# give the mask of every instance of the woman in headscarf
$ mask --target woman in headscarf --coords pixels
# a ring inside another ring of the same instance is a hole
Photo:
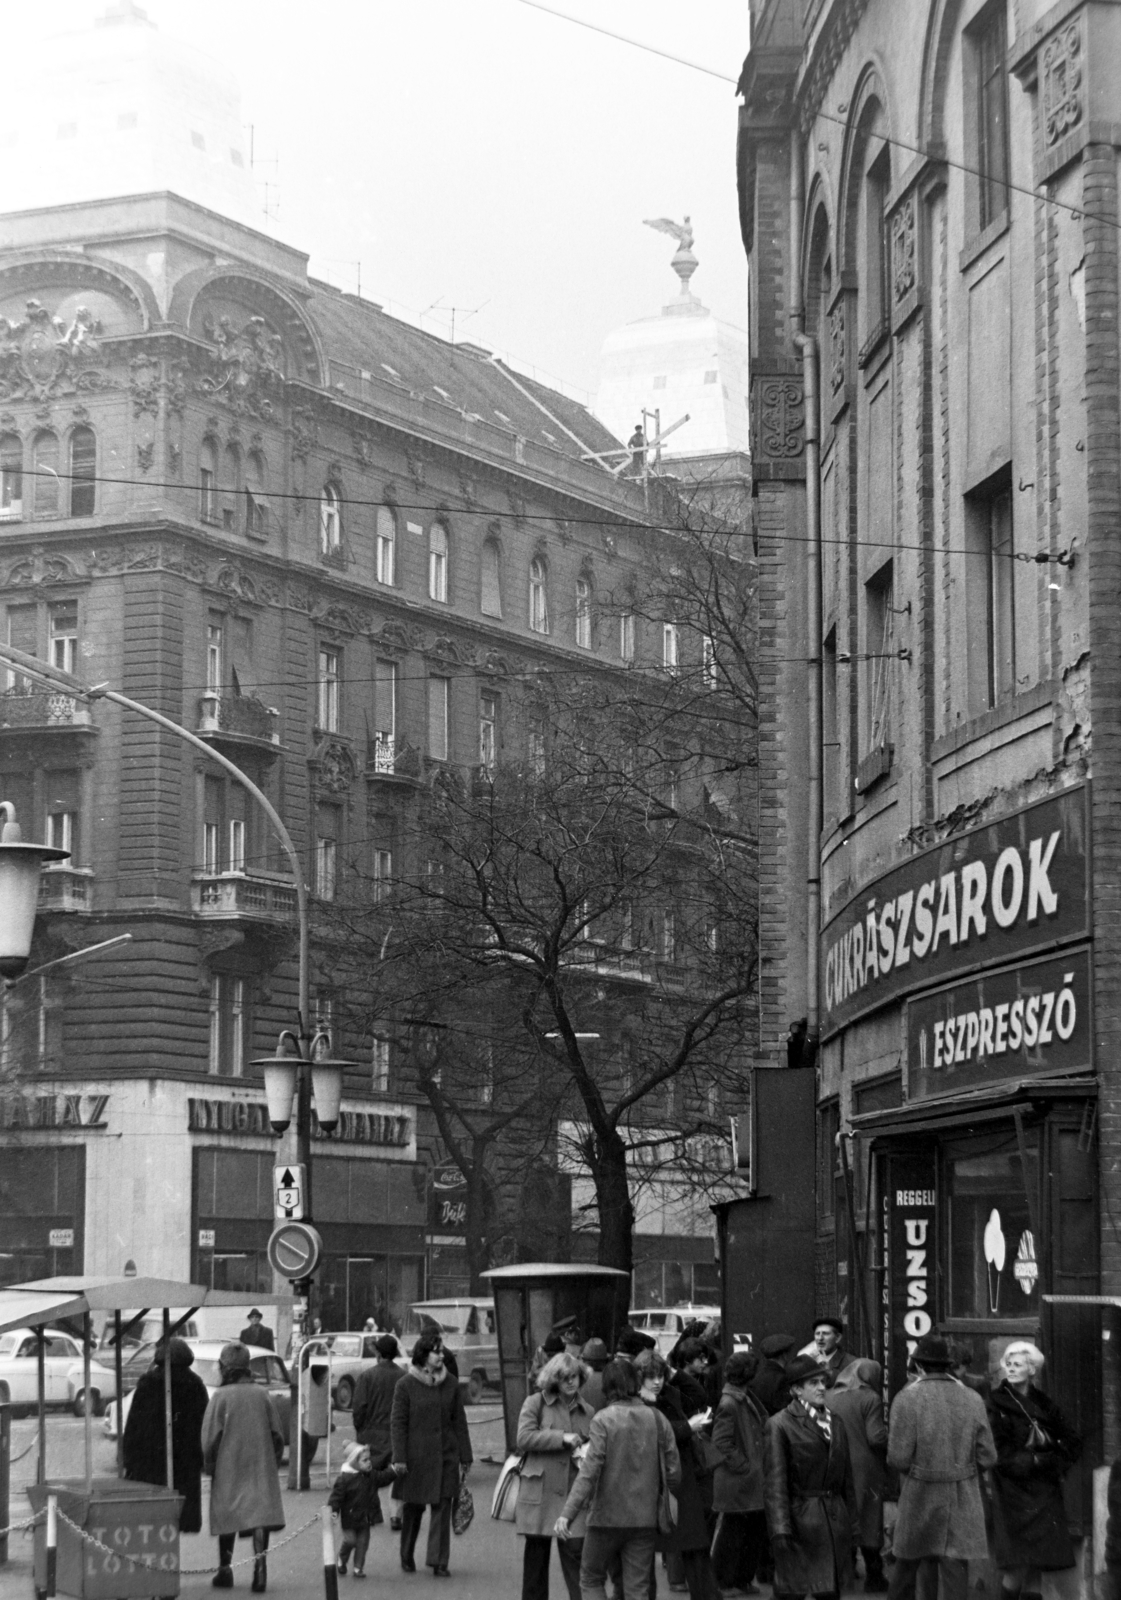
[[[181,1534],[201,1532],[201,1479],[203,1463],[201,1429],[209,1398],[205,1384],[191,1369],[195,1356],[184,1339],[172,1336],[170,1343],[173,1487],[183,1498],[179,1524]],[[132,1396],[122,1442],[124,1476],[131,1480],[166,1486],[166,1446],[164,1345],[162,1339],[156,1348],[152,1367],[141,1377]]]
[[[1073,1568],[1075,1559],[1064,1508],[1062,1479],[1081,1453],[1082,1442],[1056,1405],[1035,1383],[1046,1361],[1041,1351],[1029,1341],[1014,1340],[1005,1348],[1000,1363],[1002,1379],[989,1398],[989,1416],[998,1458],[992,1474],[995,1560],[1000,1570],[1004,1600],[1020,1596],[1040,1596],[1041,1572]]]

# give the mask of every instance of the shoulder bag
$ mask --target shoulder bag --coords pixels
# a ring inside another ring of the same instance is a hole
[[[514,1522],[522,1470],[525,1456],[516,1452],[507,1457],[500,1471],[493,1495],[491,1506],[491,1517],[495,1520]]]
[[[665,1462],[665,1452],[660,1429],[656,1419],[656,1414],[652,1414],[655,1430],[659,1464],[659,1489],[657,1511],[657,1528],[660,1535],[667,1536],[674,1532],[677,1522],[677,1501],[667,1482]]]

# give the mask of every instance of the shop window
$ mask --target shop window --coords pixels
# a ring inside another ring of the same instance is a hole
[[[318,654],[318,666],[316,728],[322,732],[339,732],[341,661],[340,651],[329,647],[320,647]]]
[[[384,505],[377,507],[375,540],[376,578],[379,583],[389,586],[395,585],[396,519],[390,507]]]
[[[247,983],[242,976],[213,973],[210,979],[209,1008],[209,1072],[214,1075],[237,1077],[243,1076],[248,1053],[250,1030]]]
[[[59,444],[57,436],[47,429],[36,434],[33,447],[34,504],[36,518],[54,518],[59,515],[61,498],[59,470]]]
[[[549,622],[547,596],[547,572],[544,560],[540,557],[534,557],[530,564],[529,573],[529,625],[532,631],[544,634],[549,633]]]
[[[23,514],[23,459],[22,442],[16,434],[5,434],[0,437],[0,520],[19,520]]]
[[[17,1284],[57,1275],[80,1274],[84,1268],[85,1153],[81,1145],[38,1146],[34,1148],[6,1148],[0,1167],[0,1239],[6,1283]]]
[[[488,539],[482,547],[481,562],[481,578],[480,609],[483,615],[499,618],[503,616],[501,592],[501,560],[500,549],[496,539]]]
[[[75,674],[78,627],[78,606],[76,600],[51,603],[48,608],[49,654],[51,665],[70,674]]]
[[[1039,1308],[1039,1243],[1034,1236],[1025,1183],[1038,1193],[1038,1131],[1027,1131],[1029,1171],[1024,1175],[1016,1133],[1000,1134],[951,1147],[946,1155],[949,1186],[949,1310],[951,1317],[991,1320],[1009,1320],[1037,1315]]]
[[[449,704],[450,680],[445,677],[430,677],[428,681],[428,753],[431,760],[447,761],[449,753]]]
[[[446,603],[448,599],[448,561],[449,547],[447,529],[440,522],[433,522],[429,532],[428,587],[429,598],[437,602]]]
[[[200,451],[199,482],[199,518],[206,523],[214,523],[217,519],[217,452],[215,444],[210,440],[204,440]]]

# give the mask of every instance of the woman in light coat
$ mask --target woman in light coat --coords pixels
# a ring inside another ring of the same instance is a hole
[[[253,1381],[248,1347],[238,1341],[225,1345],[218,1359],[223,1383],[210,1399],[202,1423],[203,1470],[211,1476],[210,1530],[219,1540],[219,1568],[212,1587],[233,1587],[232,1558],[236,1536],[252,1537],[256,1559],[251,1587],[254,1592],[264,1592],[267,1580],[265,1557],[271,1531],[282,1529],[285,1523],[277,1471],[285,1445],[275,1406],[267,1390]]]
[[[524,1538],[522,1600],[547,1600],[550,1551],[554,1527],[578,1471],[574,1453],[588,1438],[594,1407],[580,1397],[588,1369],[569,1353],[555,1354],[537,1374],[537,1391],[526,1398],[519,1415],[516,1448],[525,1455],[515,1514],[515,1531]],[[558,1557],[570,1600],[580,1600],[579,1574],[586,1514],[582,1510],[574,1520],[568,1540],[558,1540]]]

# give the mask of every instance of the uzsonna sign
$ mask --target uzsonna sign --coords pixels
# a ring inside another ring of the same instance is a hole
[[[1087,788],[1080,786],[953,838],[885,874],[852,899],[824,930],[821,943],[824,979],[823,1036],[907,993],[1088,936],[1089,928],[1089,844]]]

